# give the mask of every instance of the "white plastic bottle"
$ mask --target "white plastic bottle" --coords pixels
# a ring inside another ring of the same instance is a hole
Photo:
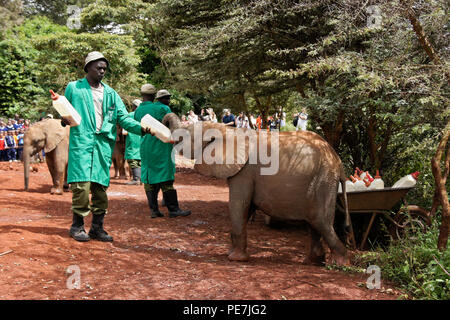
[[[54,92],[52,91],[54,90],[49,90],[52,96],[51,97],[53,101],[52,103],[54,108],[59,114],[62,118],[68,122],[71,127],[73,127],[77,126],[81,124],[81,117],[71,104],[67,99],[65,96],[62,96]]]
[[[346,185],[346,192],[350,192],[355,191],[353,182],[348,179],[347,179],[345,183]]]
[[[352,176],[350,176],[353,182],[354,189],[357,191],[364,190],[366,189],[366,187],[365,183],[361,180],[360,180],[358,176],[356,174],[356,177]]]
[[[373,190],[374,189],[384,189],[384,182],[379,174],[379,170],[376,171],[376,177],[375,175],[374,179],[371,184]]]
[[[149,114],[146,114],[141,120],[141,126],[145,128],[150,128],[152,132],[157,138],[166,143],[171,143],[173,144],[174,142],[171,136],[171,132],[170,129],[154,118]]]
[[[418,177],[420,173],[420,172],[417,171],[415,172],[403,177],[396,182],[392,187],[393,188],[407,188],[414,187],[417,182]]]

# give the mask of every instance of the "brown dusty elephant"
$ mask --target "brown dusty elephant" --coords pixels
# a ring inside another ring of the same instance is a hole
[[[117,134],[116,141],[112,156],[112,161],[115,173],[114,174],[114,179],[129,179],[130,176],[129,171],[129,167],[127,162],[124,157],[125,157],[125,137],[122,133],[122,128],[117,124]]]
[[[173,130],[180,127],[178,118],[173,114],[169,114],[162,120],[172,131],[172,136],[175,141],[183,140],[174,147],[187,158],[196,159],[195,169],[202,174],[227,179],[229,187],[229,212],[231,220],[231,235],[232,245],[228,258],[235,261],[246,261],[249,257],[247,253],[247,233],[246,228],[248,219],[257,209],[272,217],[285,220],[302,220],[308,222],[311,238],[309,254],[304,263],[323,263],[325,255],[320,241],[322,237],[331,249],[332,259],[339,264],[349,264],[346,248],[339,239],[333,227],[337,192],[339,183],[343,185],[344,201],[346,213],[346,227],[350,227],[345,188],[345,175],[340,158],[329,144],[316,133],[305,131],[276,133],[241,129],[234,129],[221,124],[206,122],[191,124],[178,130]],[[246,135],[253,138],[240,139]]]
[[[30,160],[33,155],[44,150],[47,165],[51,175],[53,185],[50,191],[51,194],[63,195],[63,189],[68,191],[67,180],[67,175],[68,153],[70,127],[61,127],[61,120],[53,119],[44,119],[32,125],[25,133],[24,138],[23,157],[25,190],[28,190],[29,182]]]

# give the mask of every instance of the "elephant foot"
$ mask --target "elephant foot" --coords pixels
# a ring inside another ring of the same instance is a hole
[[[51,194],[62,195],[63,193],[61,189],[60,188],[56,188],[52,187],[50,191]]]
[[[339,266],[351,266],[351,264],[350,260],[347,255],[343,255],[335,253],[332,253],[330,257],[331,263],[331,264],[335,264]]]
[[[249,260],[249,255],[245,252],[241,250],[235,249],[234,248],[228,256],[228,259],[231,261],[239,261],[244,262]]]

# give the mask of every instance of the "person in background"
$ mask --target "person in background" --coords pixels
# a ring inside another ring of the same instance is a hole
[[[7,124],[6,127],[6,131],[14,130],[13,120],[11,119],[9,119]]]
[[[280,113],[280,129],[286,126],[286,112],[282,111]]]
[[[182,115],[181,118],[181,125],[185,126],[188,125],[189,125],[189,121],[187,119],[186,115]]]
[[[25,131],[29,129],[30,125],[31,125],[30,120],[26,119],[25,118],[23,128]]]
[[[211,119],[208,121],[213,121],[211,122],[216,123],[218,122],[217,117],[213,109],[213,108],[210,107],[206,109],[207,114],[209,115],[209,119]]]
[[[126,130],[122,129],[123,133],[126,137],[125,157],[124,157],[127,161],[131,169],[133,178],[132,181],[125,183],[128,185],[141,185],[141,157],[140,152],[141,136],[132,133],[128,133]],[[133,111],[129,115],[134,118],[134,111],[138,108],[142,101],[136,98],[132,103],[133,107]]]
[[[148,201],[152,219],[164,216],[159,210],[158,203],[158,194],[161,189],[165,204],[169,212],[169,217],[172,218],[191,215],[191,211],[184,211],[179,208],[177,193],[173,185],[175,177],[175,165],[173,157],[172,159],[173,144],[169,143],[165,143],[156,137],[147,135],[142,140],[141,145],[142,171],[141,180],[144,184],[144,188]],[[154,86],[150,84],[146,84],[141,89],[142,99],[143,101],[134,114],[135,120],[140,121],[145,115],[150,114],[152,117],[161,122],[166,115],[172,112],[169,106],[171,94],[166,90],[159,90],[156,94],[156,98],[157,102],[153,103],[155,96],[155,90]]]
[[[190,110],[189,113],[188,117],[188,121],[191,123],[195,123],[199,121],[199,117],[195,114],[193,110]]]
[[[303,108],[301,113],[298,116],[298,120],[296,130],[298,131],[299,127],[302,131],[306,131],[307,125],[308,114],[307,113],[306,108]]]
[[[262,117],[261,115],[257,115],[259,116],[257,117],[255,123],[256,121],[256,128],[259,132],[262,128]]]
[[[224,117],[222,119],[222,124],[223,122],[226,126],[230,126],[235,127],[235,119],[234,115],[230,112],[230,109],[226,109],[224,110],[225,114]]]
[[[11,162],[16,159],[16,145],[12,130],[8,130],[5,138],[6,146],[7,157],[7,161]]]
[[[7,131],[6,125],[4,121],[2,120],[0,120],[0,131]]]
[[[18,131],[17,138],[17,160],[20,161],[22,160],[23,147],[24,143],[24,131],[25,130],[21,129]]]
[[[5,131],[1,130],[0,131],[0,161],[6,161],[5,141]]]

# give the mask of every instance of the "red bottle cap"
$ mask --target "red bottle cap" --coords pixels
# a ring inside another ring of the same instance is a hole
[[[59,97],[59,95],[52,90],[50,88],[49,93],[50,91],[51,95],[52,100],[57,100]]]
[[[417,180],[420,173],[421,172],[417,171],[411,174],[411,176],[416,180]]]
[[[379,171],[377,168],[376,173],[375,179],[379,179],[382,177],[379,175]]]

